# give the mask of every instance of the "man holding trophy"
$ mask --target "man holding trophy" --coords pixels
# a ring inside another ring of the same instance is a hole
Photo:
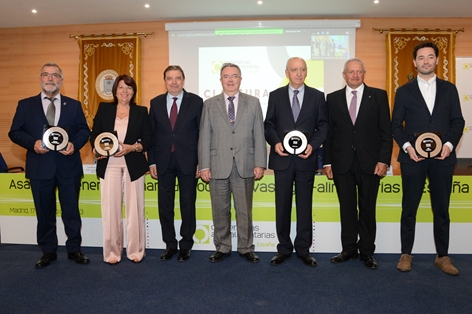
[[[276,207],[276,229],[279,242],[277,246],[278,254],[273,257],[270,263],[275,266],[281,264],[290,257],[294,249],[298,258],[302,260],[305,265],[313,267],[317,265],[316,260],[309,253],[313,238],[312,221],[312,198],[315,172],[318,168],[317,156],[316,151],[326,139],[328,132],[328,120],[324,94],[320,91],[305,85],[304,81],[307,75],[307,66],[305,60],[294,56],[287,61],[285,73],[290,83],[271,92],[269,96],[267,115],[264,123],[266,140],[271,147],[269,158],[269,168],[274,170]],[[297,214],[297,234],[293,244],[290,237],[292,202],[294,188]]]
[[[66,245],[69,259],[81,264],[87,264],[90,260],[80,251],[81,241],[81,219],[78,206],[80,183],[83,172],[82,164],[79,151],[88,140],[90,132],[80,103],[59,93],[63,82],[62,70],[54,63],[47,63],[41,69],[39,78],[42,91],[39,95],[20,100],[10,129],[9,136],[12,141],[27,150],[26,157],[26,176],[30,181],[38,221],[37,228],[37,240],[44,254],[36,263],[35,268],[44,268],[57,259],[57,253],[58,241],[56,231],[56,188],[58,191],[62,218],[67,236]]]
[[[419,204],[425,188],[426,177],[428,177],[429,188],[434,219],[434,239],[437,252],[435,266],[450,275],[459,275],[458,270],[453,266],[448,254],[450,221],[449,214],[449,205],[454,167],[456,163],[456,155],[455,150],[462,135],[465,122],[462,115],[458,93],[456,87],[449,82],[436,78],[435,69],[438,63],[439,51],[438,47],[432,42],[422,42],[414,48],[413,57],[413,62],[418,72],[418,77],[397,89],[392,117],[392,129],[395,140],[400,148],[398,159],[401,165],[403,194],[402,199],[401,232],[401,246],[402,254],[397,266],[398,271],[406,272],[411,270],[412,259],[411,255],[415,234],[416,216]]]

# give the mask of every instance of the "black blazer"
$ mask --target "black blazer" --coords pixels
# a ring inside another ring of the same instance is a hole
[[[326,139],[328,132],[328,120],[324,94],[316,89],[309,87],[305,85],[304,96],[299,116],[297,122],[294,121],[291,105],[289,97],[288,85],[272,91],[269,95],[268,108],[265,121],[265,136],[266,140],[271,147],[269,158],[269,168],[276,170],[284,170],[288,168],[292,157],[298,170],[305,171],[316,171],[318,168],[317,156],[316,151]],[[297,156],[281,157],[275,151],[275,145],[283,140],[286,132],[296,130],[307,133],[308,142],[313,148],[313,152],[308,159],[303,159]]]
[[[343,174],[347,173],[351,167],[355,149],[362,171],[367,174],[373,174],[377,163],[379,162],[389,165],[391,160],[392,146],[393,143],[390,119],[390,110],[386,91],[364,85],[364,89],[362,98],[355,125],[353,125],[349,113],[346,97],[346,87],[327,95],[327,103],[329,119],[329,131],[327,139],[323,146],[323,164],[326,165],[330,164],[334,173]]]
[[[148,112],[146,107],[134,104],[130,105],[129,120],[125,138],[123,144],[133,144],[140,142],[143,147],[143,152],[131,152],[124,156],[127,167],[131,180],[134,181],[143,175],[148,171],[148,167],[145,154],[143,153],[150,149],[152,144],[152,137],[151,128],[149,124]],[[101,102],[95,116],[90,141],[93,149],[95,139],[98,135],[104,132],[113,132],[115,129],[115,125],[117,105],[113,103],[109,103]],[[106,169],[108,162],[108,158],[97,161],[97,174],[100,178],[104,178]]]
[[[200,122],[203,104],[203,99],[192,93],[184,92],[174,129],[172,130],[167,110],[167,93],[158,96],[152,99],[150,105],[150,124],[152,128],[153,140],[153,144],[152,149],[148,152],[149,165],[156,165],[158,174],[164,173],[168,166],[170,158],[172,144],[174,144],[174,152],[181,171],[186,175],[194,174],[198,163],[198,154],[197,152]]]
[[[44,130],[44,126],[49,125],[42,106],[41,93],[39,95],[25,99],[19,101],[12,123],[11,128],[8,135],[13,142],[19,145],[27,150],[26,157],[26,167],[25,177],[31,179],[50,179],[57,173],[66,178],[79,177],[83,175],[83,169],[79,150],[83,147],[89,138],[90,132],[80,102],[65,96],[61,94],[61,111],[58,126],[68,128],[69,141],[73,143],[74,147],[74,152],[71,156],[66,156],[56,151],[51,151],[45,154],[38,154],[34,152],[34,145],[37,140],[42,138]]]
[[[445,165],[456,164],[456,155],[455,150],[462,135],[465,123],[462,115],[459,97],[455,84],[436,78],[436,94],[434,108],[431,115],[419,89],[417,78],[397,89],[392,117],[392,129],[395,140],[400,147],[398,161],[406,163],[416,163],[409,158],[408,154],[403,151],[402,146],[407,142],[414,146],[415,140],[415,133],[432,132],[440,132],[443,143],[449,142],[455,147],[449,156],[440,162]]]

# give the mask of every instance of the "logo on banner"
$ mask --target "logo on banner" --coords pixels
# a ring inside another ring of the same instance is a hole
[[[112,87],[117,76],[118,78],[118,73],[113,70],[109,69],[104,71],[103,71],[97,76],[95,85],[96,91],[101,98],[107,100],[113,100]]]
[[[222,61],[212,61],[212,74],[219,74],[220,72],[221,67],[223,63]]]
[[[211,234],[209,225],[201,225],[197,224],[195,233],[193,238],[195,243],[198,244],[210,244],[210,234]]]

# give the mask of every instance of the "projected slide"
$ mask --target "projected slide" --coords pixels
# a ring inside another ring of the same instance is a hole
[[[355,56],[355,28],[310,28],[307,20],[304,27],[300,27],[299,22],[296,26],[284,25],[285,21],[271,21],[269,25],[262,24],[258,27],[250,26],[250,22],[243,22],[230,26],[217,23],[210,23],[203,28],[193,23],[184,23],[183,29],[178,22],[177,29],[169,30],[169,63],[182,66],[186,75],[185,89],[197,93],[205,100],[221,93],[220,72],[221,65],[226,62],[235,63],[241,68],[242,74],[241,91],[259,98],[265,115],[267,107],[268,97],[270,92],[288,83],[285,74],[286,62],[291,57],[301,57],[307,62],[308,76],[305,83],[326,93],[339,89],[344,86],[344,81],[341,75],[345,61]]]
[[[246,47],[205,47],[199,48],[199,66],[198,71],[199,77],[199,88],[198,93],[205,99],[212,97],[221,93],[220,72],[221,65],[226,62],[237,64],[241,69],[242,74],[241,91],[259,98],[264,113],[266,112],[269,93],[273,90],[288,83],[284,73],[277,70],[281,62],[286,62],[287,59],[293,56],[297,56],[306,59],[309,70],[306,83],[311,86],[323,90],[324,86],[324,79],[323,60],[310,60],[310,46],[287,47],[279,46],[272,46],[270,47],[252,47],[249,49]]]
[[[312,36],[311,51],[311,59],[321,59],[334,58],[349,59],[349,36],[342,36],[334,35],[336,36],[322,35],[317,34]]]

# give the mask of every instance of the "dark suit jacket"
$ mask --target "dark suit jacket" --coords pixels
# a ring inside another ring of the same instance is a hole
[[[323,146],[323,165],[331,164],[334,173],[343,174],[347,173],[351,167],[354,156],[354,147],[363,172],[367,174],[373,174],[377,163],[379,162],[389,165],[390,163],[393,143],[390,119],[390,110],[386,91],[364,85],[364,89],[362,98],[355,125],[353,126],[349,113],[346,97],[346,87],[327,95],[327,103],[329,119],[329,131],[327,139]]]
[[[124,156],[127,167],[131,180],[134,181],[143,175],[149,170],[144,152],[148,151],[152,144],[152,139],[151,128],[149,124],[148,112],[146,107],[133,104],[130,107],[128,127],[123,144],[133,144],[140,142],[143,147],[143,152],[133,152],[129,153]],[[94,119],[94,123],[90,140],[93,149],[95,138],[100,134],[104,132],[113,132],[115,129],[115,125],[117,105],[113,103],[109,103],[101,102]],[[100,178],[104,178],[106,169],[108,162],[108,158],[97,161],[97,174]]]
[[[69,141],[73,143],[74,147],[74,152],[71,156],[66,156],[56,151],[51,151],[45,154],[38,154],[34,152],[34,145],[37,140],[42,138],[44,130],[44,126],[48,124],[42,105],[41,94],[25,99],[19,101],[9,134],[10,139],[15,143],[27,149],[26,158],[26,178],[33,179],[51,179],[56,173],[60,173],[63,178],[78,177],[83,176],[83,169],[79,151],[88,140],[90,133],[80,102],[65,96],[61,94],[61,111],[58,126],[68,128]]]
[[[416,163],[409,158],[408,154],[403,151],[402,146],[407,142],[414,146],[415,144],[415,133],[432,132],[440,132],[443,143],[450,142],[456,148],[462,135],[465,122],[462,115],[458,93],[456,87],[452,83],[436,78],[436,95],[433,113],[430,113],[419,88],[417,78],[399,88],[396,93],[395,102],[392,117],[392,129],[395,140],[400,148],[398,159],[399,162],[410,163]],[[444,165],[456,164],[456,156],[455,149],[451,152],[450,156],[439,162]],[[405,126],[403,128],[403,122],[405,122]]]
[[[328,120],[324,94],[316,89],[309,87],[305,85],[304,96],[299,116],[297,122],[294,121],[287,85],[271,92],[269,96],[268,108],[265,123],[265,137],[271,148],[269,158],[269,168],[276,170],[286,170],[291,162],[290,157],[281,157],[275,151],[275,144],[282,142],[286,132],[296,130],[307,133],[308,142],[313,148],[313,152],[308,159],[303,159],[297,156],[294,160],[298,170],[305,171],[316,171],[318,168],[317,156],[316,151],[326,139],[328,132]]]
[[[167,93],[158,96],[151,100],[150,115],[150,124],[152,128],[153,138],[153,146],[148,155],[149,165],[156,165],[158,173],[164,173],[168,166],[170,158],[172,142],[174,145],[174,152],[180,168],[185,175],[195,174],[198,161],[197,146],[198,148],[199,129],[203,103],[202,98],[192,93],[188,93],[184,89],[184,93],[174,129],[172,131],[166,105]]]

